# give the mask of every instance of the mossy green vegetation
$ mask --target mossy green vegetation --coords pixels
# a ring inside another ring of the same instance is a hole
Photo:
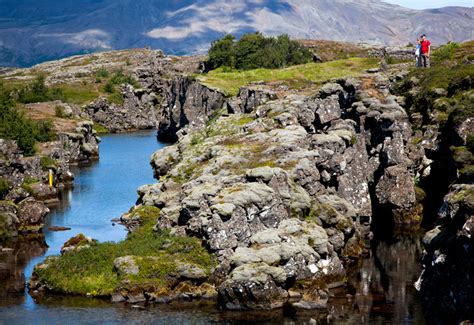
[[[456,42],[450,42],[433,51],[433,60],[438,63],[441,62],[454,59],[456,53],[460,46],[460,44]]]
[[[201,244],[201,240],[191,237],[182,237],[174,236],[165,231],[154,231],[153,227],[158,217],[160,210],[154,207],[143,206],[131,212],[137,214],[141,217],[143,225],[135,231],[127,236],[126,240],[116,243],[109,242],[103,243],[92,243],[89,248],[85,248],[76,252],[70,252],[58,257],[51,258],[47,263],[47,267],[36,269],[35,274],[38,281],[54,291],[65,293],[99,296],[108,296],[120,288],[125,287],[132,288],[137,285],[148,285],[158,289],[168,287],[168,281],[176,270],[177,262],[184,262],[194,264],[209,273],[216,263],[213,258]],[[122,274],[115,269],[113,263],[116,258],[124,256],[134,256],[140,271],[137,275]]]
[[[93,128],[97,134],[105,134],[109,133],[109,130],[106,128],[101,124],[96,122],[95,124],[94,122]]]
[[[48,156],[42,156],[40,159],[40,163],[43,171],[47,171],[50,169],[54,170],[58,168],[58,164],[57,161],[52,158]]]
[[[266,69],[262,68],[253,70],[244,71],[221,68],[211,71],[206,74],[198,75],[196,77],[198,81],[211,88],[220,90],[228,96],[233,96],[237,95],[241,87],[257,82],[273,83],[277,82],[287,86],[291,89],[300,89],[319,85],[333,78],[339,78],[347,76],[359,76],[370,68],[376,67],[378,63],[377,59],[365,58],[353,58],[345,60],[339,60],[322,63],[311,63],[289,67],[282,69]]]
[[[45,81],[46,76],[42,75],[38,75],[33,81],[17,89],[16,94],[18,102],[26,104],[31,103],[44,102],[59,99],[62,95],[60,88],[50,88],[46,86]]]

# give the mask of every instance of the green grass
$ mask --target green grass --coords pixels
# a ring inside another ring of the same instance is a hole
[[[299,89],[316,84],[320,84],[334,78],[339,78],[347,76],[358,76],[370,68],[377,66],[377,60],[365,58],[353,58],[345,60],[339,60],[323,63],[312,63],[290,67],[283,69],[259,69],[247,71],[239,71],[220,68],[212,71],[206,74],[196,76],[197,80],[209,87],[222,91],[229,96],[234,96],[238,94],[240,88],[253,82],[263,81],[267,83],[272,82],[281,82],[293,89]]]
[[[97,123],[94,123],[93,129],[99,134],[105,134],[109,133],[109,130],[99,123],[95,122]]]
[[[209,272],[215,265],[215,261],[202,245],[198,238],[172,236],[167,231],[158,232],[152,231],[160,210],[153,207],[141,207],[133,212],[142,218],[143,226],[128,236],[126,240],[116,243],[95,243],[89,248],[83,249],[78,252],[69,253],[51,260],[47,268],[43,269],[37,269],[35,274],[40,282],[56,292],[85,295],[90,294],[96,296],[108,296],[121,287],[125,286],[131,288],[141,285],[149,285],[155,288],[167,289],[168,277],[176,270],[176,261],[181,261],[194,264]],[[136,260],[140,268],[140,274],[132,276],[121,275],[113,268],[113,261],[120,256],[137,256]]]
[[[54,88],[60,89],[62,93],[62,97],[61,99],[65,102],[73,104],[82,105],[87,104],[91,102],[100,96],[100,93],[92,83],[87,83],[85,84],[81,83],[76,84],[70,84],[57,86]]]

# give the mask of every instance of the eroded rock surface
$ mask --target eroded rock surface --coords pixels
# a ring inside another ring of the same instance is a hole
[[[207,248],[218,257],[219,264],[213,275],[221,304],[230,309],[272,309],[289,302],[300,309],[325,308],[329,295],[328,288],[342,284],[345,274],[344,263],[361,256],[364,249],[364,238],[368,235],[374,207],[390,212],[376,217],[389,219],[413,211],[417,205],[411,169],[413,163],[406,145],[411,139],[412,130],[405,111],[396,98],[387,92],[390,81],[380,75],[375,75],[375,90],[381,92],[381,99],[370,96],[362,81],[349,78],[325,85],[313,96],[290,95],[281,99],[263,96],[261,100],[247,90],[240,92],[243,97],[227,103],[228,113],[209,125],[193,131],[180,132],[178,143],[153,154],[152,166],[161,183],[140,188],[138,203],[158,207],[161,211],[155,229],[168,229],[174,234],[200,237]],[[168,127],[167,132],[178,132]]]

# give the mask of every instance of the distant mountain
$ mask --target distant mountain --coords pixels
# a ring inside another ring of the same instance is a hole
[[[474,8],[450,7],[428,10],[413,10],[375,0],[82,0],[0,0],[0,66],[25,66],[74,54],[79,54],[102,50],[150,46],[154,48],[162,48],[166,53],[187,54],[206,51],[211,41],[229,33],[239,35],[245,32],[258,30],[270,35],[286,33],[293,37],[379,43],[406,44],[421,33],[426,33],[434,43],[444,43],[451,40],[458,41],[473,39]]]

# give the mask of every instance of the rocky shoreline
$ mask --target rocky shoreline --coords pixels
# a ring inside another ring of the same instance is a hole
[[[0,175],[7,186],[2,196],[4,200],[0,202],[0,209],[2,237],[7,238],[15,237],[22,234],[40,233],[43,226],[45,218],[49,212],[47,205],[58,201],[58,190],[62,187],[73,185],[74,176],[69,167],[74,164],[90,162],[99,158],[99,149],[98,144],[100,140],[93,128],[93,123],[89,121],[78,122],[74,132],[62,133],[57,134],[57,140],[43,144],[40,154],[29,157],[24,157],[14,140],[0,140],[0,153],[2,157],[0,161]],[[53,176],[53,187],[48,186],[50,170]]]

